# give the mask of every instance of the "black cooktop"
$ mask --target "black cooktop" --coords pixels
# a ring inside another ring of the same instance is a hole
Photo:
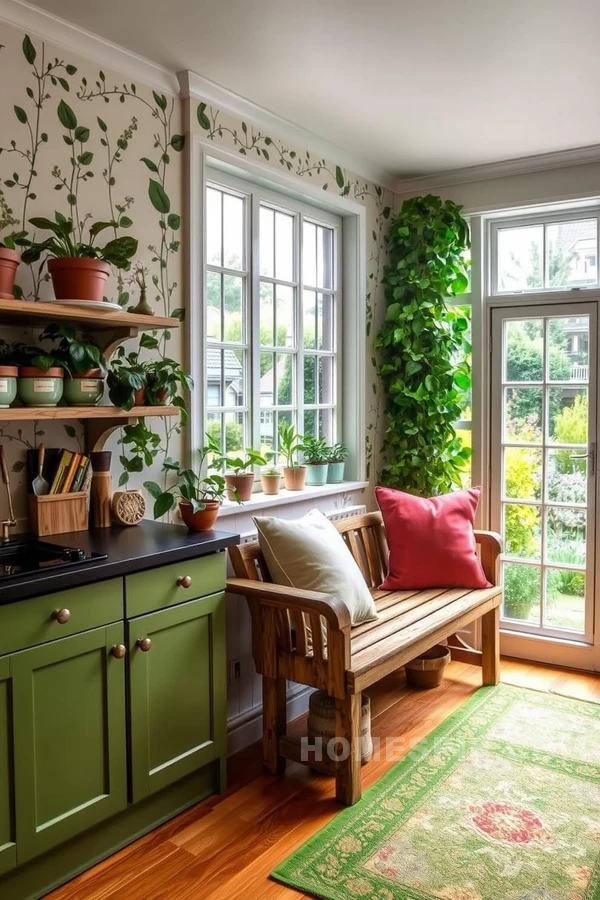
[[[108,558],[106,554],[88,552],[76,547],[48,543],[31,538],[19,539],[0,544],[0,583],[4,583],[11,578],[17,578],[25,574],[29,575],[60,571],[65,569],[78,567]]]

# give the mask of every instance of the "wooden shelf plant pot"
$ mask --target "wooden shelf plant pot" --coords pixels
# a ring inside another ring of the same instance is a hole
[[[56,301],[74,299],[102,302],[108,278],[110,274],[110,266],[102,260],[82,257],[60,257],[48,259],[48,270],[51,275]]]
[[[71,377],[67,377],[64,381],[64,398],[70,406],[84,407],[95,406],[99,403],[104,394],[104,377],[101,369],[91,369],[86,372],[80,373],[74,373]]]
[[[26,407],[56,407],[62,398],[64,390],[64,380],[65,372],[63,368],[53,367],[45,370],[34,367],[21,367],[19,371],[18,384],[18,396]]]
[[[18,368],[14,366],[5,365],[7,366],[0,366],[0,409],[9,408],[16,398],[17,394],[17,386]]]
[[[0,299],[8,300],[13,298],[14,286],[17,270],[21,260],[21,256],[17,251],[4,247],[0,247]]]

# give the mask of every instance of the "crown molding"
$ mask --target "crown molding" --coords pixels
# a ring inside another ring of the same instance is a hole
[[[442,172],[427,176],[396,180],[393,189],[398,195],[418,191],[489,180],[544,171],[566,167],[600,163],[600,145],[592,145],[583,147],[512,159]]]
[[[396,178],[391,172],[384,170],[361,158],[357,157],[307,129],[202,76],[189,70],[178,73],[181,96],[186,99],[192,98],[206,102],[248,121],[267,131],[271,136],[282,139],[291,144],[294,149],[307,149],[366,179],[391,190],[395,189]]]
[[[178,79],[174,73],[120,46],[21,0],[0,0],[0,21],[22,29],[42,40],[51,42],[61,46],[80,56],[100,64],[103,68],[116,70],[130,79],[175,95],[179,93]]]

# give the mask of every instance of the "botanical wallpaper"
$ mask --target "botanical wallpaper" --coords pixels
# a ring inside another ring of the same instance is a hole
[[[267,169],[271,166],[362,203],[367,209],[368,269],[366,292],[368,349],[383,309],[380,283],[385,258],[384,239],[394,200],[392,193],[300,148],[291,148],[279,139],[204,103],[188,103],[190,123],[183,124],[184,105],[178,98],[126,81],[117,72],[105,71],[71,53],[5,24],[0,27],[0,71],[3,87],[0,103],[0,211],[13,223],[8,230],[33,230],[27,221],[33,216],[53,217],[56,210],[73,217],[78,229],[95,220],[115,220],[115,235],[132,234],[139,242],[136,260],[148,268],[153,290],[148,293],[158,312],[180,318],[183,328],[159,334],[159,353],[180,360],[184,358],[185,320],[181,245],[185,132],[191,130],[207,141],[237,151],[241,157],[258,157]],[[0,438],[9,458],[18,517],[24,517],[24,452],[43,441],[49,446],[82,447],[83,427],[45,422],[14,424],[3,422],[0,409]],[[380,390],[372,352],[368,351],[366,453],[369,478],[374,481],[382,430]],[[166,454],[179,458],[184,449],[176,420],[148,420],[161,437],[155,464],[155,477]],[[20,266],[17,282],[23,298],[52,297],[46,269]],[[139,299],[125,272],[110,280],[108,297],[126,307]],[[35,340],[35,332],[1,328],[4,339]],[[134,487],[149,476],[147,470],[129,482]],[[118,455],[117,434],[107,445]],[[0,517],[5,513],[5,497],[0,495]]]
[[[117,73],[102,70],[64,50],[3,24],[0,28],[0,70],[3,86],[0,108],[0,213],[12,220],[8,232],[23,228],[34,233],[27,221],[33,216],[54,217],[55,210],[72,217],[78,231],[95,220],[115,220],[114,237],[129,233],[139,241],[135,260],[148,268],[149,296],[158,313],[184,318],[181,298],[182,270],[180,247],[184,135],[181,126],[182,113],[180,100],[126,81]],[[25,492],[23,488],[25,451],[43,441],[47,446],[82,447],[83,428],[58,422],[4,423],[0,409],[0,442],[4,445],[9,461],[17,518],[24,517]],[[46,268],[36,264],[31,267],[21,265],[16,280],[23,298],[53,298]],[[178,455],[180,447],[176,420],[150,420],[161,438],[157,467],[163,454]],[[109,281],[108,298],[126,307],[139,299],[125,271]],[[161,353],[181,360],[184,346],[181,330],[157,333]],[[36,341],[36,332],[2,328],[2,338]],[[107,444],[113,451],[120,452],[115,437]],[[4,515],[5,496],[0,497],[0,514]]]

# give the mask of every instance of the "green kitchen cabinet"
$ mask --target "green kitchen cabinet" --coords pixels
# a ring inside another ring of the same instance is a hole
[[[13,747],[12,690],[9,661],[6,657],[0,659],[0,875],[15,867],[17,862],[16,847],[13,775],[14,756]]]
[[[126,659],[121,622],[18,652],[9,657],[13,686],[14,741],[17,858],[20,865],[121,811],[127,806],[127,766],[125,698]]]
[[[130,713],[132,801],[136,802],[226,755],[226,706],[225,601],[223,591],[128,621],[128,648],[131,698]]]

